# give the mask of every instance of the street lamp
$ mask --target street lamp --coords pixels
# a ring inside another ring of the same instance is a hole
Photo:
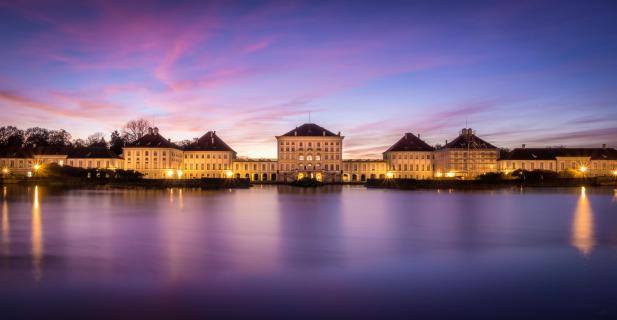
[[[41,165],[37,163],[37,165],[36,163],[33,167],[34,171],[34,175],[37,175],[38,171],[41,167]]]
[[[386,178],[391,179],[395,176],[394,175],[393,172],[390,171],[386,173]]]
[[[582,165],[579,169],[580,173],[581,172],[583,176],[583,178],[585,178],[585,174],[587,170],[587,167],[583,166]]]
[[[3,174],[8,174],[8,168],[3,168],[2,171]]]
[[[227,170],[226,173],[226,177],[228,178],[232,178],[233,176],[233,172],[231,170]]]

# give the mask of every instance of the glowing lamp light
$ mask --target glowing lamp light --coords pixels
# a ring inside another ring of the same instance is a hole
[[[179,178],[182,177],[183,173],[183,171],[181,170],[177,170],[177,174]]]
[[[443,173],[439,172],[437,172],[436,175],[436,177],[440,178],[443,177]]]
[[[2,171],[3,174],[7,174],[8,172],[8,168],[3,168]]]
[[[37,164],[36,163],[33,167],[35,171],[40,169],[41,165]]]
[[[580,171],[584,173],[585,171],[586,173],[587,169],[585,166],[581,166],[579,169]]]
[[[167,170],[166,172],[166,176],[168,177],[172,177],[174,173],[174,171],[172,170]]]
[[[386,176],[388,179],[392,179],[394,176],[395,175],[391,172],[388,172],[387,171]]]
[[[616,176],[617,176],[617,170],[615,170],[611,173]]]
[[[455,176],[455,173],[453,172],[449,172],[445,175],[450,178],[451,178]]]
[[[226,173],[226,177],[228,178],[232,178],[233,174],[234,173],[230,170],[227,170]]]

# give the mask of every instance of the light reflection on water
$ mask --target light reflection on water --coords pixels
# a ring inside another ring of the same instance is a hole
[[[578,299],[587,303],[617,294],[617,281],[610,273],[591,276],[588,270],[612,270],[617,228],[613,190],[601,192],[593,189],[492,191],[488,192],[367,190],[363,188],[338,186],[316,189],[266,186],[247,190],[206,191],[189,189],[143,190],[57,190],[40,187],[3,187],[0,268],[0,296],[30,283],[59,293],[71,286],[110,290],[123,304],[123,290],[129,289],[168,295],[184,287],[194,297],[209,296],[213,304],[241,293],[239,305],[270,301],[276,305],[280,300],[311,297],[312,304],[330,306],[333,292],[341,306],[369,307],[376,296],[384,297],[380,304],[393,303],[403,296],[419,302],[416,308],[428,308],[427,300],[458,306],[470,290],[490,304],[509,306],[511,300],[536,302],[545,299],[556,299],[555,303],[566,303],[559,298],[562,291],[587,293]],[[518,292],[526,292],[527,286],[535,289],[527,296],[511,296]],[[593,294],[587,292],[591,282]]]
[[[32,240],[32,253],[33,271],[34,277],[37,282],[41,280],[43,273],[42,267],[43,257],[43,229],[41,215],[41,208],[39,196],[39,187],[35,185],[34,192],[32,210],[32,228],[31,232]]]
[[[588,256],[592,251],[594,244],[594,236],[593,213],[587,196],[585,187],[581,187],[580,195],[577,204],[572,225],[572,245],[578,249],[584,256]]]
[[[2,239],[3,247],[2,245],[3,253],[6,255],[10,254],[10,233],[9,214],[8,205],[7,192],[7,188],[5,185],[3,188],[2,217]]]

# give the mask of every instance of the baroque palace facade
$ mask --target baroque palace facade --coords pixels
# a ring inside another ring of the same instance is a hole
[[[42,166],[49,163],[84,168],[134,170],[143,173],[145,178],[154,179],[241,178],[246,178],[256,182],[289,182],[307,177],[326,182],[363,182],[369,179],[474,179],[483,174],[491,172],[501,172],[508,173],[518,169],[530,170],[573,171],[586,176],[617,176],[617,150],[603,146],[599,148],[528,148],[524,145],[510,151],[502,150],[478,137],[471,128],[462,129],[457,137],[443,146],[435,148],[420,139],[420,135],[406,133],[388,149],[384,151],[382,159],[343,159],[343,136],[312,123],[306,123],[276,138],[277,159],[254,159],[242,158],[213,131],[208,132],[192,143],[181,148],[162,136],[156,128],[149,128],[146,135],[124,147],[122,155],[118,156],[104,148],[57,149],[48,147],[16,148],[0,148],[0,167],[3,175],[22,175],[31,176]]]

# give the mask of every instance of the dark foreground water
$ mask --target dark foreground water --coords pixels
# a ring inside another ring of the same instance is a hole
[[[202,318],[276,316],[291,319],[315,317],[341,318],[347,316],[385,319],[470,318],[502,319],[507,318],[617,318],[617,197],[614,190],[523,190],[475,192],[369,190],[359,187],[336,187],[306,190],[286,187],[258,187],[247,190],[206,191],[196,190],[54,190],[42,187],[3,186],[0,238],[0,319],[69,316],[88,318]]]

